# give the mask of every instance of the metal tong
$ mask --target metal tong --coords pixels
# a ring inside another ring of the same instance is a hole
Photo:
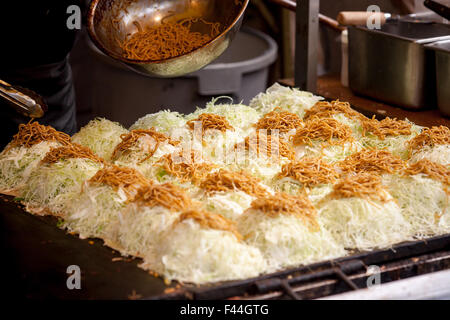
[[[19,113],[28,117],[33,118],[39,118],[43,116],[45,112],[48,108],[42,97],[35,92],[31,90],[17,86],[10,85],[10,84],[0,79],[0,97]]]

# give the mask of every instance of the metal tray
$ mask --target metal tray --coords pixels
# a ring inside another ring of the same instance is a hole
[[[366,27],[349,27],[349,86],[355,93],[373,98],[408,109],[417,109],[432,108],[436,106],[436,88],[434,58],[433,52],[425,49],[424,44],[440,40],[450,39],[450,26],[433,23],[416,23],[404,21],[386,23],[378,30],[371,30]]]
[[[446,40],[433,43],[425,46],[425,47],[434,51],[435,53],[436,86],[437,102],[438,107],[443,114],[450,117],[450,40]]]

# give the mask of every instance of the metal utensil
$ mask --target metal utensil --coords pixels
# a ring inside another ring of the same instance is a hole
[[[424,3],[425,6],[429,9],[448,20],[450,20],[450,8],[446,6],[435,1],[429,0],[425,0]]]
[[[4,99],[8,104],[18,112],[22,114],[31,118],[38,118],[42,117],[47,110],[47,106],[42,97],[33,91],[28,89],[17,86],[10,85],[10,84],[0,79],[0,97]]]
[[[436,85],[437,103],[438,107],[443,114],[450,117],[450,49],[450,40],[445,41],[440,41],[424,46],[428,49],[435,51],[436,57],[435,68],[436,66]]]
[[[450,39],[450,26],[432,23],[421,24],[398,21],[387,23],[378,30],[371,30],[366,27],[358,26],[349,28],[349,80],[350,88],[356,93],[390,103],[408,109],[418,109],[436,107],[436,94],[435,71],[433,55],[424,48],[424,44]]]
[[[250,0],[129,0],[125,1],[115,0],[92,0],[88,15],[88,29],[90,37],[99,49],[109,56],[122,62],[131,69],[142,74],[160,77],[175,77],[184,75],[200,69],[210,63],[217,58],[227,49],[241,25],[244,12]],[[128,59],[123,56],[119,42],[124,40],[129,35],[138,31],[138,25],[145,27],[157,25],[164,20],[179,21],[187,18],[202,18],[207,21],[220,23],[223,29],[219,35],[201,47],[185,54],[167,59],[156,61],[144,61]]]

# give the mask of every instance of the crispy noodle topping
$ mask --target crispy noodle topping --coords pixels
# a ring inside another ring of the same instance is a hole
[[[314,117],[305,122],[303,127],[297,129],[296,134],[292,137],[293,145],[300,145],[307,144],[311,146],[314,140],[327,141],[327,146],[342,144],[346,142],[353,142],[354,140],[351,128],[332,118],[320,118]]]
[[[120,189],[123,189],[127,196],[129,198],[136,193],[139,188],[145,186],[149,185],[151,182],[148,180],[140,173],[134,169],[130,168],[123,167],[119,167],[115,165],[110,165],[98,171],[92,178],[88,180],[89,184],[98,186],[103,185],[107,185],[113,188],[116,192]]]
[[[234,131],[234,128],[231,126],[226,118],[222,116],[210,113],[202,113],[198,118],[188,121],[187,124],[190,129],[194,131],[196,122],[201,122],[201,126],[203,134],[205,134],[207,130],[218,130],[224,133],[226,130],[230,130]]]
[[[333,183],[339,178],[339,174],[335,170],[334,168],[325,161],[320,158],[303,158],[299,161],[294,161],[283,165],[278,177],[290,177],[298,181],[304,185],[302,186],[314,186],[316,185]]]
[[[365,116],[351,108],[350,104],[347,102],[342,102],[338,100],[332,102],[322,101],[318,102],[312,107],[306,111],[303,119],[307,120],[314,117],[323,118],[329,118],[337,114],[342,113],[346,115],[347,117],[361,120],[362,119],[367,119]]]
[[[186,158],[186,155],[182,152],[175,154],[168,154],[164,156],[158,161],[157,165],[164,169],[168,173],[176,177],[182,182],[186,182],[191,181],[194,183],[198,183],[205,178],[212,169],[216,167],[215,165],[210,163],[204,162],[199,162],[197,158],[197,154],[193,151],[191,151],[190,156]]]
[[[207,228],[225,231],[228,231],[234,234],[238,240],[242,240],[242,236],[237,230],[235,224],[231,221],[225,218],[221,215],[208,212],[200,210],[192,209],[182,213],[174,224],[174,226],[179,223],[185,220],[190,219],[195,221],[202,226]]]
[[[239,150],[239,146],[243,144],[245,150],[250,152],[259,156],[266,155],[264,156],[276,158],[280,156],[285,157],[289,159],[293,159],[295,155],[295,151],[291,147],[284,138],[277,135],[267,135],[260,130],[258,130],[254,133],[245,138],[244,143],[236,144],[235,148]]]
[[[411,140],[409,143],[411,153],[414,150],[420,149],[421,147],[428,146],[432,147],[436,145],[446,145],[450,144],[450,129],[445,126],[434,126],[431,128],[424,128],[422,132]]]
[[[250,209],[263,212],[266,215],[270,217],[276,217],[280,215],[293,215],[303,219],[317,230],[319,226],[316,220],[316,211],[310,200],[304,195],[298,195],[294,196],[283,193],[276,193],[276,194],[264,197],[260,197],[252,202]]]
[[[94,154],[89,148],[75,143],[70,144],[65,146],[59,147],[54,147],[50,149],[50,150],[41,161],[41,163],[46,164],[52,164],[64,159],[79,158],[89,159],[95,162],[100,163],[106,163],[103,159]]]
[[[339,163],[340,168],[346,173],[357,173],[361,172],[380,173],[395,173],[404,169],[405,165],[404,161],[399,157],[394,155],[388,151],[383,150],[371,149],[366,149],[359,152],[353,154],[349,156],[345,159]]]
[[[427,175],[433,179],[437,180],[450,187],[450,171],[447,167],[437,163],[431,161],[426,159],[422,159],[415,163],[408,166],[404,171],[404,175],[413,175],[421,173]]]
[[[143,129],[133,130],[126,134],[121,135],[122,142],[117,145],[112,155],[112,159],[117,159],[119,155],[129,152],[130,148],[137,145],[139,139],[146,136],[150,137],[156,141],[156,143],[153,149],[149,150],[147,156],[139,161],[141,163],[152,157],[154,155],[161,143],[168,141],[169,144],[175,146],[180,142],[174,141],[166,135],[156,131],[154,127],[149,129]]]
[[[364,137],[367,132],[373,133],[375,135],[380,139],[383,140],[388,136],[411,135],[411,125],[409,122],[402,120],[397,120],[396,118],[392,119],[388,117],[380,121],[376,120],[374,115],[374,118],[361,121],[363,131],[362,133]]]
[[[125,58],[137,60],[157,61],[179,56],[190,52],[202,46],[220,34],[221,24],[217,22],[209,22],[201,18],[188,18],[177,22],[161,20],[161,23],[150,27],[141,26],[137,20],[132,23],[137,27],[138,31],[131,35],[128,35],[124,41],[117,40]],[[194,31],[193,24],[202,23],[202,27],[210,31],[205,34]]]
[[[285,111],[278,107],[272,111],[264,115],[255,125],[257,129],[267,129],[269,134],[270,134],[272,130],[277,130],[281,133],[286,133],[291,130],[301,126],[302,122],[301,118],[296,114]]]
[[[250,195],[257,197],[263,197],[267,195],[266,189],[260,185],[260,181],[259,179],[248,174],[243,171],[239,172],[234,172],[223,169],[220,169],[219,171],[211,173],[200,183],[200,187],[204,189],[207,193],[220,192],[225,192],[235,190],[235,189],[240,190]]]
[[[376,201],[380,201],[384,202],[389,201],[385,190],[382,185],[382,182],[380,177],[372,173],[363,172],[355,175],[349,176],[341,180],[336,184],[334,185],[333,190],[328,197],[336,199],[357,197],[358,198],[370,199]]]
[[[8,146],[7,150],[16,147],[25,146],[23,147],[29,148],[43,141],[51,141],[58,142],[63,145],[68,145],[72,142],[70,136],[65,133],[56,130],[50,126],[46,126],[42,125],[35,121],[24,124],[20,124],[18,132],[14,136],[12,140]]]
[[[192,205],[190,197],[180,188],[171,183],[165,183],[163,184],[151,184],[138,189],[137,193],[131,201],[136,203],[151,207],[161,206],[166,208],[173,212],[185,210]]]

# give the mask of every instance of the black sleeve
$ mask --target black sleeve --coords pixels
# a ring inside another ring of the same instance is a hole
[[[9,1],[6,9],[0,10],[0,35],[3,43],[2,54],[3,59],[0,63],[0,70],[21,68],[31,66],[53,63],[62,61],[70,51],[73,46],[78,30],[69,30],[67,27],[67,19],[71,16],[67,12],[67,8],[71,5],[78,5],[81,9],[85,9],[85,1],[81,0],[30,0],[28,1]]]

